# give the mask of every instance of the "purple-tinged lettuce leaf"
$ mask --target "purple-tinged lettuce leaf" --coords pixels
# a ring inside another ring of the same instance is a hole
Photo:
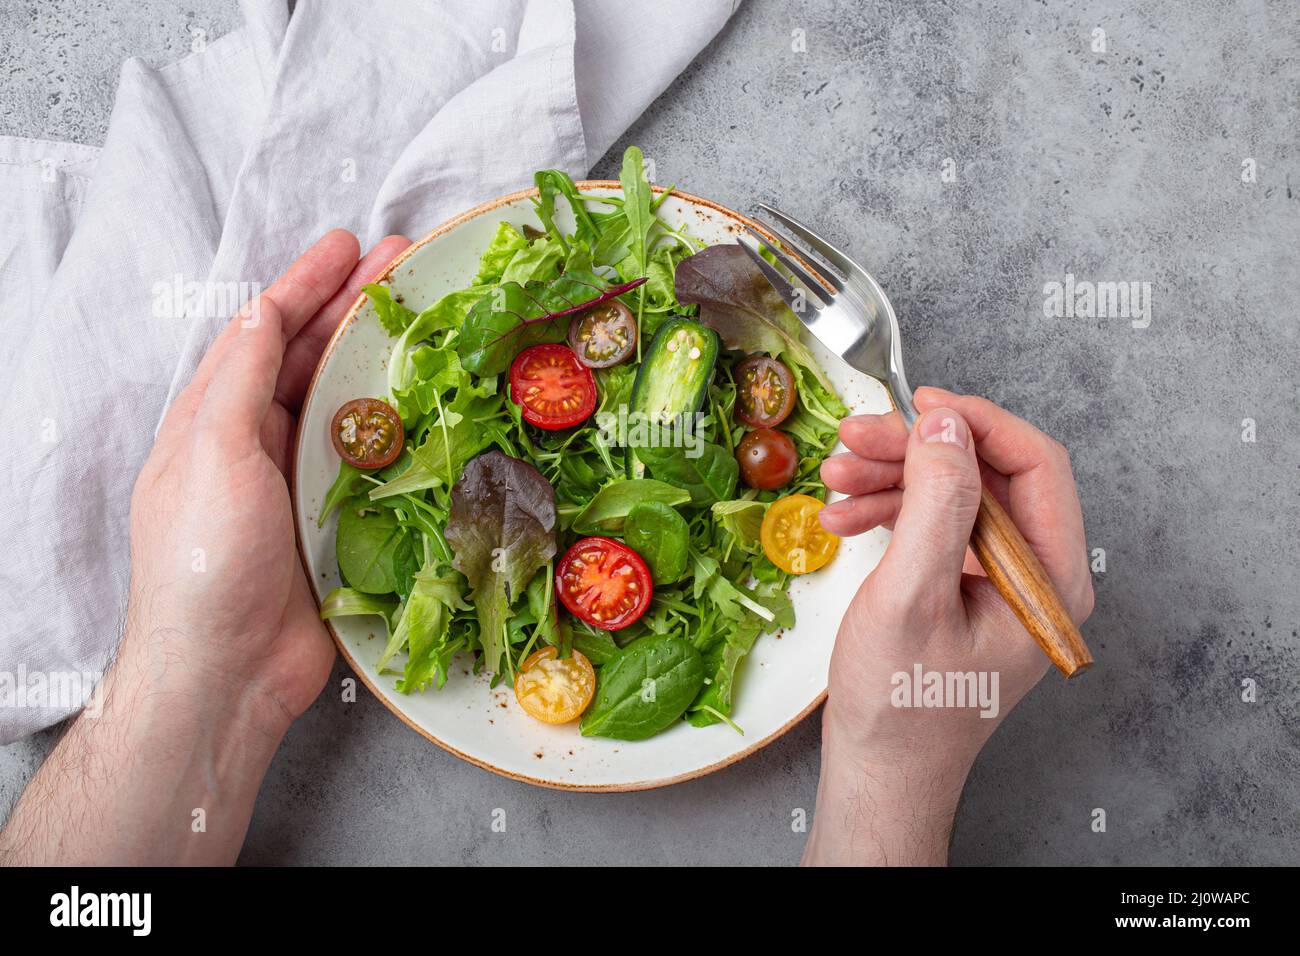
[[[556,515],[554,489],[534,466],[494,449],[471,460],[452,489],[450,517],[444,533],[454,552],[453,566],[468,579],[479,624],[486,671],[501,673],[501,658],[508,649],[503,635],[512,604],[523,592],[539,568],[543,567],[556,554]]]
[[[783,357],[809,370],[826,389],[834,394],[833,386],[801,339],[802,325],[743,250],[736,244],[722,244],[709,247],[681,261],[676,267],[675,288],[679,302],[700,305],[700,321],[718,332],[727,348],[750,353],[760,352]]]

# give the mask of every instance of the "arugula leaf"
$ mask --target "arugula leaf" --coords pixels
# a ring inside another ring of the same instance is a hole
[[[760,633],[759,623],[750,621],[741,624],[731,630],[717,655],[709,672],[710,682],[701,691],[689,708],[686,718],[692,726],[701,727],[721,722],[716,713],[728,717],[732,712],[736,673],[739,664],[751,651]]]
[[[692,551],[695,570],[693,593],[697,602],[705,593],[724,616],[736,621],[744,619],[747,610],[769,622],[775,621],[776,613],[767,607],[744,587],[733,582],[723,575],[718,561],[711,556]]]
[[[594,274],[587,272],[567,272],[548,282],[531,281],[523,285],[507,281],[478,300],[465,318],[457,347],[463,368],[481,376],[493,375],[506,371],[517,354],[531,345],[564,340],[570,316],[628,291],[643,283],[644,279],[613,286]]]
[[[652,479],[627,479],[615,481],[601,489],[574,519],[571,530],[580,535],[618,533],[623,530],[625,518],[637,503],[652,501],[670,506],[684,504],[690,500],[689,493],[664,482]]]
[[[485,669],[500,675],[502,658],[507,648],[503,636],[511,605],[520,596],[538,569],[552,559],[556,551],[554,490],[534,466],[494,449],[471,460],[451,491],[451,511],[444,534],[454,551],[453,566],[465,576],[472,588],[473,602],[479,622]]]
[[[675,292],[675,272],[680,261],[692,254],[692,249],[684,243],[676,242],[669,243],[665,242],[656,246],[650,256],[645,268],[647,278],[646,289],[646,306],[648,310],[668,312],[676,310],[679,303]]]
[[[569,203],[574,212],[577,225],[576,238],[591,243],[595,242],[601,233],[586,205],[586,200],[577,189],[571,178],[564,171],[552,169],[539,171],[535,175],[535,183],[540,194],[534,203],[537,214],[551,236],[557,240],[567,253],[568,247],[564,235],[554,222],[556,196],[561,194]]]
[[[642,152],[638,147],[629,146],[625,151],[620,180],[623,191],[623,213],[628,225],[629,252],[636,275],[647,275],[649,233],[657,220],[651,210],[653,193],[644,173]]]
[[[357,493],[357,487],[364,472],[345,461],[340,460],[339,473],[327,492],[321,507],[321,511],[318,520],[318,527],[323,527],[332,512],[340,506],[343,501]]]
[[[421,445],[408,451],[410,463],[401,473],[368,492],[371,501],[441,486],[450,486],[468,461],[491,444],[493,439],[492,432],[482,426],[482,421],[501,413],[504,401],[499,395],[483,396],[471,389],[460,388],[454,399],[429,429],[425,439]]]
[[[366,284],[362,288],[374,307],[381,325],[390,336],[398,336],[415,320],[416,313],[393,298],[389,287],[376,284]]]
[[[743,250],[735,243],[710,246],[684,260],[676,268],[675,287],[679,302],[700,305],[700,321],[718,332],[727,348],[750,353],[762,352],[780,356],[807,369],[832,394],[833,386],[801,339],[802,325]]]

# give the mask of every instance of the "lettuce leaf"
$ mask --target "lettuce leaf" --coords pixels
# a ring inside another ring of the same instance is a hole
[[[416,313],[393,298],[389,287],[376,284],[367,284],[362,287],[362,291],[367,295],[376,311],[380,324],[390,336],[400,336],[416,317]]]

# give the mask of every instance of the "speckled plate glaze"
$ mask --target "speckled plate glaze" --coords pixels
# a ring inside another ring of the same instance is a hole
[[[734,716],[744,735],[723,724],[701,729],[681,723],[651,740],[633,743],[580,736],[576,724],[548,727],[522,714],[507,684],[491,690],[487,676],[472,676],[469,657],[461,657],[444,689],[408,696],[395,691],[396,674],[380,674],[375,668],[385,637],[373,618],[340,618],[328,622],[339,649],[366,685],[403,721],[437,745],[489,771],[542,786],[585,791],[622,791],[652,788],[691,779],[732,764],[773,741],[825,699],[829,661],[839,621],[858,585],[882,556],[889,533],[879,530],[845,541],[829,567],[794,582],[792,593],[798,625],[782,634],[761,637],[742,669]],[[335,409],[353,397],[386,395],[386,366],[393,342],[381,327],[367,299],[355,303],[329,343],[309,389],[301,415],[294,459],[294,508],[302,555],[318,602],[339,580],[334,549],[335,518],[318,530],[316,520],[323,497],[337,473],[338,462],[327,433]],[[438,227],[391,263],[380,278],[417,311],[447,292],[468,285],[499,221],[537,225],[531,202],[535,189],[492,200]],[[660,207],[659,216],[709,244],[727,242],[750,220],[713,202],[675,192]],[[884,389],[811,342],[814,353],[854,412],[884,412],[891,407]],[[616,181],[579,182],[579,189],[593,196],[622,194]],[[567,229],[574,227],[570,210],[560,220]]]

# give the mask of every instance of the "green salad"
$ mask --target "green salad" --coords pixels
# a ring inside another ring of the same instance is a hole
[[[383,284],[365,287],[382,327],[394,338],[385,397],[361,397],[340,407],[330,427],[341,468],[322,505],[320,524],[337,514],[336,548],[341,582],[322,602],[321,617],[364,615],[379,618],[388,637],[376,663],[407,694],[444,686],[457,654],[472,655],[474,672],[512,682],[521,709],[546,724],[579,720],[583,735],[644,740],[684,720],[694,726],[730,724],[745,661],[759,638],[795,624],[788,588],[793,575],[814,572],[832,559],[839,543],[816,518],[826,493],[818,474],[847,410],[800,337],[801,325],[737,244],[706,245],[657,216],[671,190],[654,192],[645,178],[640,150],[631,146],[623,157],[621,197],[584,195],[557,169],[536,173],[536,227],[500,223],[470,283],[417,311]],[[570,234],[556,223],[564,203],[577,223]]]

